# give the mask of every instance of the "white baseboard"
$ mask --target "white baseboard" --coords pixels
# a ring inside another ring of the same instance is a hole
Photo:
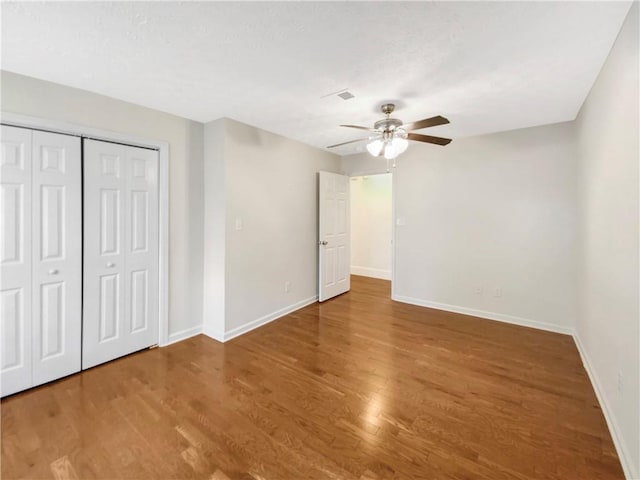
[[[300,301],[271,313],[233,329],[225,332],[223,342],[228,341],[236,337],[255,329],[279,318],[316,302],[318,298],[317,295]]]
[[[366,267],[356,266],[350,266],[350,274],[386,280],[391,280],[391,270],[386,270]]]
[[[168,336],[167,342],[159,346],[164,347],[197,335],[202,333],[203,330],[201,325],[196,326],[176,332],[173,333]]]
[[[205,325],[202,330],[202,333],[207,336],[219,342],[224,342],[224,333],[221,332],[215,329],[209,327]]]
[[[405,296],[397,295],[392,295],[392,300],[400,302],[456,313],[478,317],[503,322],[523,326],[559,333],[570,335],[574,335],[574,330],[571,328],[510,315],[480,310],[423,300]]]
[[[611,435],[626,478],[631,480],[640,478],[640,472],[636,471],[632,463],[629,451],[624,442],[614,416],[605,396],[596,372],[593,368],[586,351],[577,333],[574,336],[574,340],[583,363],[585,369],[592,384]]]

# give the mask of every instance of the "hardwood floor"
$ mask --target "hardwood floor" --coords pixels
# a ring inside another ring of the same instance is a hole
[[[314,304],[223,345],[202,335],[168,347],[145,351],[9,398],[2,400],[2,478],[177,478],[282,480],[327,479],[544,479],[622,479],[623,474],[604,419],[571,337],[392,302],[388,282],[353,276],[352,291],[323,304]]]

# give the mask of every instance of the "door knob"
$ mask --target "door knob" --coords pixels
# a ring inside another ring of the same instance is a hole
[[[56,269],[52,269],[47,272],[51,275],[57,275],[59,272],[60,271]]]
[[[107,268],[111,268],[115,267],[115,264],[113,263],[107,263],[106,266]]]
[[[326,241],[320,241],[319,244],[324,246],[328,244],[328,242]]]

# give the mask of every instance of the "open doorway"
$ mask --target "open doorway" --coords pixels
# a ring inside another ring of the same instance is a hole
[[[350,205],[351,241],[350,268],[351,274],[387,280],[392,280],[393,248],[392,241],[393,237],[392,182],[392,173],[377,174],[351,177],[350,186]]]

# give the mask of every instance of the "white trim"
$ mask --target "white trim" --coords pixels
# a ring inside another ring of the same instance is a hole
[[[225,342],[273,321],[286,315],[312,304],[318,301],[318,295],[313,296],[266,315],[255,320],[247,323],[241,326],[225,332],[224,337]]]
[[[210,327],[209,325],[205,324],[202,329],[202,333],[207,336],[219,342],[224,343],[225,339],[224,338],[224,332],[221,333],[221,332],[216,329]]]
[[[574,331],[572,328],[533,320],[505,314],[480,310],[434,302],[400,295],[392,295],[392,300],[404,303],[456,313],[477,317],[528,327],[569,335],[574,335]]]
[[[158,331],[159,335],[158,341],[160,346],[164,346],[170,344],[169,325],[169,226],[169,144],[166,142],[161,142],[165,145],[159,149],[160,174],[159,183],[159,300],[159,327]],[[197,328],[201,328],[200,324]]]
[[[391,270],[378,269],[374,268],[357,266],[350,266],[350,274],[386,280],[391,280],[392,277]]]
[[[195,336],[201,334],[202,334],[202,326],[198,326],[185,329],[180,331],[169,334],[167,343],[162,346],[167,346]]]
[[[0,122],[9,125],[92,138],[98,140],[124,143],[130,145],[157,149],[159,153],[160,171],[159,192],[159,227],[160,231],[159,242],[159,287],[158,291],[159,315],[158,344],[163,347],[169,343],[168,318],[168,274],[169,216],[169,145],[166,141],[150,139],[86,126],[78,124],[7,112],[0,112]]]
[[[586,351],[577,333],[573,336],[584,367],[592,384],[612,438],[626,478],[631,480],[640,478],[640,472],[635,472],[627,446],[624,442],[615,418],[603,392],[604,392],[595,370],[592,366]]]
[[[397,214],[396,210],[397,202],[397,176],[395,172],[391,172],[392,178],[392,223],[391,227],[392,231],[392,248],[391,252],[392,256],[391,261],[391,298],[393,299],[395,292],[397,269],[397,260],[398,256],[397,247],[397,230],[396,226],[397,220]]]
[[[363,267],[351,266],[351,274],[360,275],[387,280],[391,280],[391,294],[393,299],[394,291],[397,253],[396,250],[396,202],[396,180],[395,169],[391,169],[382,171],[378,168],[372,167],[372,170],[351,172],[347,173],[350,178],[354,177],[390,174],[392,182],[391,211],[391,236],[392,240],[391,257],[391,270],[389,271],[374,269],[370,269],[380,272],[385,272],[386,276],[376,276],[375,274],[357,273],[353,270],[367,267]]]
[[[0,112],[0,121],[5,124],[9,124],[13,126],[50,131],[57,133],[88,137],[97,140],[122,142],[128,145],[160,149],[162,145],[168,149],[168,142],[129,135],[104,129],[100,129],[63,121],[53,120],[8,112]]]
[[[386,170],[386,164],[384,165],[374,165],[369,168],[363,170],[355,171],[351,171],[347,173],[339,172],[341,174],[351,177],[372,176],[376,175],[391,174],[393,173],[393,169]],[[345,158],[344,156],[341,158]]]
[[[205,327],[203,331],[204,334],[218,341],[225,342],[264,325],[300,309],[317,302],[319,296],[315,295],[283,308],[240,326],[226,332],[221,336],[219,333]]]

